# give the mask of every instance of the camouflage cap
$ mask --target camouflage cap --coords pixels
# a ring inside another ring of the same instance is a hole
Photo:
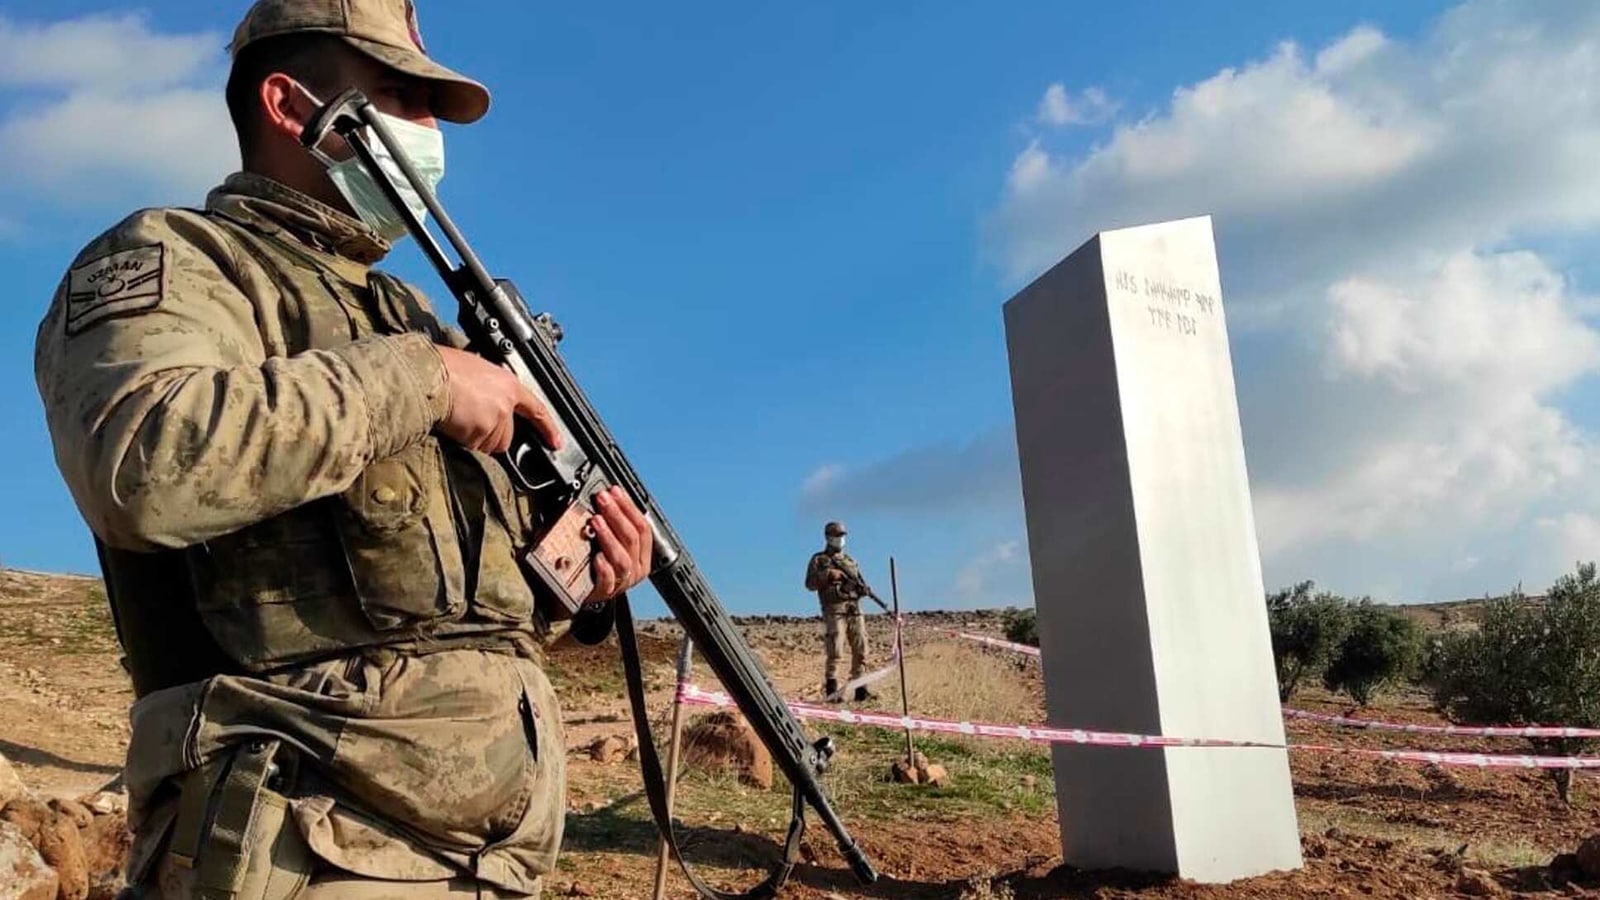
[[[491,95],[483,85],[431,60],[426,54],[412,0],[256,0],[238,26],[229,50],[234,55],[254,41],[291,33],[318,32],[341,36],[349,45],[378,62],[404,74],[432,82],[435,89],[435,115],[449,122],[470,123],[486,114]]]
[[[826,524],[824,531],[825,536],[840,536],[848,534],[842,522],[835,521],[831,521]]]

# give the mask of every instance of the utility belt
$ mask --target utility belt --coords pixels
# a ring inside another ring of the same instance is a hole
[[[129,872],[130,886],[120,897],[128,900],[159,895],[158,880],[167,888],[172,881],[183,886],[184,896],[202,900],[291,900],[308,884],[316,859],[290,817],[289,800],[299,779],[298,754],[278,739],[248,740],[177,779],[179,793],[163,845],[166,849],[132,861]]]
[[[860,605],[860,596],[850,597],[836,595],[823,596],[822,606],[825,613],[833,615],[852,615],[859,611]]]

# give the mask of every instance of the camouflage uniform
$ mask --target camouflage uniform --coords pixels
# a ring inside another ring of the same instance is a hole
[[[864,616],[861,609],[861,601],[865,594],[861,587],[865,584],[856,561],[843,551],[829,549],[814,554],[808,564],[805,579],[805,589],[818,592],[825,629],[825,683],[836,684],[839,664],[843,651],[844,637],[848,636],[851,658],[850,681],[864,673],[867,648]],[[830,578],[829,572],[835,572],[843,577]]]
[[[140,210],[91,242],[71,264],[37,333],[35,369],[59,468],[93,534],[136,696],[126,768],[134,845],[128,873],[166,897],[536,896],[560,849],[565,811],[565,744],[557,701],[537,661],[542,627],[515,552],[530,540],[534,514],[495,461],[432,434],[449,409],[446,373],[436,345],[465,346],[415,288],[371,268],[391,247],[366,224],[262,176],[239,173],[210,193],[204,209]],[[246,21],[281,26],[288,7],[401,10],[395,0],[266,1]],[[472,91],[457,95],[471,119]]]

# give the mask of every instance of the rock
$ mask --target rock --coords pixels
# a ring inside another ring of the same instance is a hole
[[[14,800],[26,797],[30,794],[11,764],[4,756],[0,754],[0,809],[4,809],[8,804]]]
[[[1582,842],[1576,853],[1576,862],[1579,870],[1591,880],[1600,879],[1600,835],[1594,835]]]
[[[940,787],[947,783],[949,778],[948,774],[944,767],[938,764],[931,764],[920,770],[923,783],[936,787]]]
[[[68,799],[56,798],[49,801],[49,807],[60,815],[70,820],[76,828],[81,829],[86,828],[93,822],[94,814],[80,802]]]
[[[131,844],[131,836],[128,831],[125,812],[96,817],[90,825],[81,832],[81,840],[91,882],[91,898],[101,891],[110,897],[123,886],[123,875]]]
[[[120,792],[102,791],[82,801],[84,805],[97,815],[103,815],[126,814],[128,806],[128,798],[126,794]]]
[[[1457,891],[1470,896],[1487,897],[1494,897],[1503,895],[1506,891],[1488,873],[1473,869],[1464,869],[1459,876],[1457,884]]]
[[[921,752],[917,750],[909,760],[905,757],[899,758],[894,764],[891,770],[890,777],[895,783],[910,784],[922,784],[929,783],[930,760]]]
[[[630,742],[627,738],[615,735],[598,738],[587,748],[591,759],[596,762],[605,765],[610,765],[623,761],[632,747]]]
[[[87,900],[90,882],[88,866],[79,831],[70,818],[60,814],[41,828],[38,846],[39,853],[46,863],[55,869],[59,879],[59,900]]]
[[[32,799],[20,799],[12,802],[0,811],[0,820],[12,824],[34,847],[38,844],[41,830],[45,824],[53,820],[54,815],[44,804]]]
[[[714,770],[721,769],[734,771],[742,783],[767,791],[773,786],[773,769],[771,754],[742,716],[726,711],[718,711],[701,718],[686,730],[684,736],[684,765]]]
[[[0,900],[56,900],[59,888],[59,880],[56,872],[49,868],[28,839],[15,826],[8,823],[0,823]]]

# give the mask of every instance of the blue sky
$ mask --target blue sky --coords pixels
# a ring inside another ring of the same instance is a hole
[[[814,606],[799,580],[826,518],[843,518],[870,577],[887,587],[887,557],[898,557],[903,598],[914,608],[1027,604],[1029,592],[1000,304],[1096,230],[1197,213],[1214,214],[1268,586],[1310,577],[1332,588],[1400,600],[1449,598],[1549,582],[1600,537],[1591,479],[1595,349],[1588,268],[1600,198],[1600,109],[1579,90],[1597,15],[1582,3],[1248,3],[1003,4],[573,5],[421,2],[420,23],[430,52],[491,86],[495,107],[481,124],[448,130],[444,199],[488,263],[566,326],[566,357],[734,612],[802,612]],[[81,244],[140,204],[195,204],[235,163],[220,96],[226,39],[243,6],[182,1],[147,7],[25,0],[0,10],[0,257],[11,296],[0,309],[0,398],[13,440],[0,444],[0,563],[39,569],[93,571],[93,549],[54,467],[32,376],[33,331],[64,268]],[[388,265],[454,310],[409,244]]]

